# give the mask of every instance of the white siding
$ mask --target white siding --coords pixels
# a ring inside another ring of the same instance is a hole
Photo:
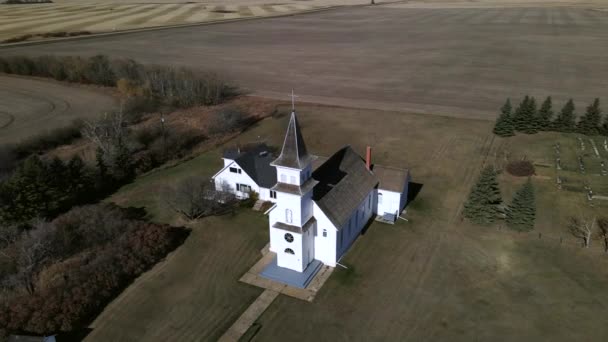
[[[288,184],[301,185],[307,181],[310,177],[311,173],[311,166],[308,166],[303,170],[294,169],[277,166],[277,181]]]
[[[239,198],[247,198],[247,192],[237,191],[236,188],[236,184],[244,184],[250,186],[252,190],[258,193],[261,200],[276,202],[275,199],[270,198],[270,194],[269,189],[259,187],[255,182],[237,163],[230,161],[220,173],[216,175],[214,179],[216,190],[222,190],[222,183],[227,183],[230,187],[231,191]],[[241,170],[241,173],[234,173],[229,171],[231,167]],[[225,162],[230,160],[224,159]]]
[[[314,242],[314,250],[315,254],[314,258],[322,262],[327,265],[335,268],[336,262],[337,229],[322,211],[315,202],[314,207],[314,215],[317,221]],[[324,229],[327,233],[327,236],[323,236]]]
[[[378,197],[377,201],[378,203],[377,214],[381,216],[385,213],[397,214],[402,210],[400,210],[402,198],[401,197],[401,193],[380,189],[378,189]]]
[[[270,250],[277,254],[277,262],[278,266],[287,268],[301,272],[304,270],[304,259],[303,254],[305,246],[304,246],[301,233],[299,234],[271,227],[270,230]],[[285,234],[290,233],[294,239],[290,244],[285,238]],[[292,255],[285,252],[288,247],[296,253]]]

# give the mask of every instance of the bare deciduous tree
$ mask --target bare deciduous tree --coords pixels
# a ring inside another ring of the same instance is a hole
[[[109,113],[106,113],[102,119],[95,121],[85,121],[81,132],[83,136],[91,141],[106,154],[112,154],[117,149],[117,145],[124,143],[127,135],[126,121],[122,109],[121,110]]]
[[[188,220],[195,220],[207,216],[220,214],[232,208],[237,199],[234,196],[227,185],[222,185],[222,190],[219,191],[215,189],[215,185],[211,180],[192,177],[194,178],[188,178],[172,186],[167,187],[162,194],[162,198],[169,208],[182,216]]]
[[[608,219],[606,218],[602,218],[598,220],[598,234],[599,236],[602,240],[604,244],[604,250],[607,254],[608,252]]]
[[[13,244],[12,248],[7,248],[2,251],[2,255],[12,259],[16,272],[5,279],[4,286],[11,288],[22,288],[30,294],[35,293],[37,276],[39,272],[45,264],[52,257],[53,237],[55,228],[52,224],[42,221],[38,221],[33,224],[33,229],[24,232],[19,240]]]
[[[589,247],[591,240],[595,227],[596,218],[588,219],[582,217],[571,217],[568,227],[569,232],[575,237],[581,240],[584,247],[587,248]]]

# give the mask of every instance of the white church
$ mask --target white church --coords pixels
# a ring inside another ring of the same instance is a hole
[[[260,199],[276,203],[269,211],[270,251],[276,253],[275,275],[283,273],[289,275],[291,271],[301,273],[315,273],[321,263],[334,267],[373,217],[377,215],[380,220],[394,222],[406,205],[410,176],[408,170],[377,165],[371,163],[371,150],[368,146],[365,160],[349,146],[343,147],[328,158],[312,155],[307,150],[295,111],[293,111],[288,125],[280,155],[275,158],[264,143],[244,148],[230,149],[224,152],[224,167],[213,177],[217,190],[229,188],[239,197],[247,197],[250,191],[258,192]],[[289,279],[277,279],[289,283]]]

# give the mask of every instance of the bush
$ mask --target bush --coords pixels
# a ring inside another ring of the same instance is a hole
[[[6,57],[5,61],[7,68],[6,72],[8,73],[21,75],[30,76],[34,75],[35,70],[35,66],[33,60],[27,57],[23,56],[14,56],[10,57]]]
[[[237,131],[241,129],[246,125],[247,121],[247,114],[242,110],[238,108],[232,107],[217,110],[213,115],[212,121],[210,125],[210,132],[213,134],[223,134],[232,132]]]
[[[51,235],[45,241],[54,240],[52,251],[62,251],[53,256],[52,277],[45,278],[45,287],[39,287],[31,294],[14,296],[0,304],[0,329],[10,333],[22,332],[40,334],[49,334],[83,328],[120,290],[182,243],[188,235],[188,230],[153,224],[130,218],[122,210],[109,206],[93,206],[71,212],[59,218],[52,223]],[[81,244],[73,245],[79,247],[76,251],[62,248],[62,244],[71,239],[88,239],[93,244],[83,249]],[[97,233],[109,229],[111,233],[100,237]]]
[[[117,80],[113,70],[112,70],[110,66],[110,62],[107,56],[101,55],[96,55],[96,56],[89,58],[85,71],[85,79],[89,82],[93,84],[105,86],[115,86]]]
[[[185,157],[196,145],[206,138],[200,132],[195,130],[177,131],[167,128],[163,134],[161,127],[156,127],[143,129],[136,133],[136,141],[146,147],[147,151],[142,154],[138,163],[138,172],[142,173],[163,164],[171,159],[177,159]]]
[[[16,163],[16,157],[13,149],[6,146],[0,146],[0,183],[2,180],[4,175],[8,174],[14,167]]]
[[[517,161],[512,161],[507,164],[506,169],[508,173],[514,176],[521,177],[527,177],[531,176],[535,174],[535,168],[533,163],[527,160],[519,160]]]

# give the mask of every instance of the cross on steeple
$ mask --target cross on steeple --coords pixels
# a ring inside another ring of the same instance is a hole
[[[292,88],[292,92],[290,96],[291,97],[292,105],[292,112],[295,112],[295,98],[299,97],[297,96],[296,96],[293,89]]]

